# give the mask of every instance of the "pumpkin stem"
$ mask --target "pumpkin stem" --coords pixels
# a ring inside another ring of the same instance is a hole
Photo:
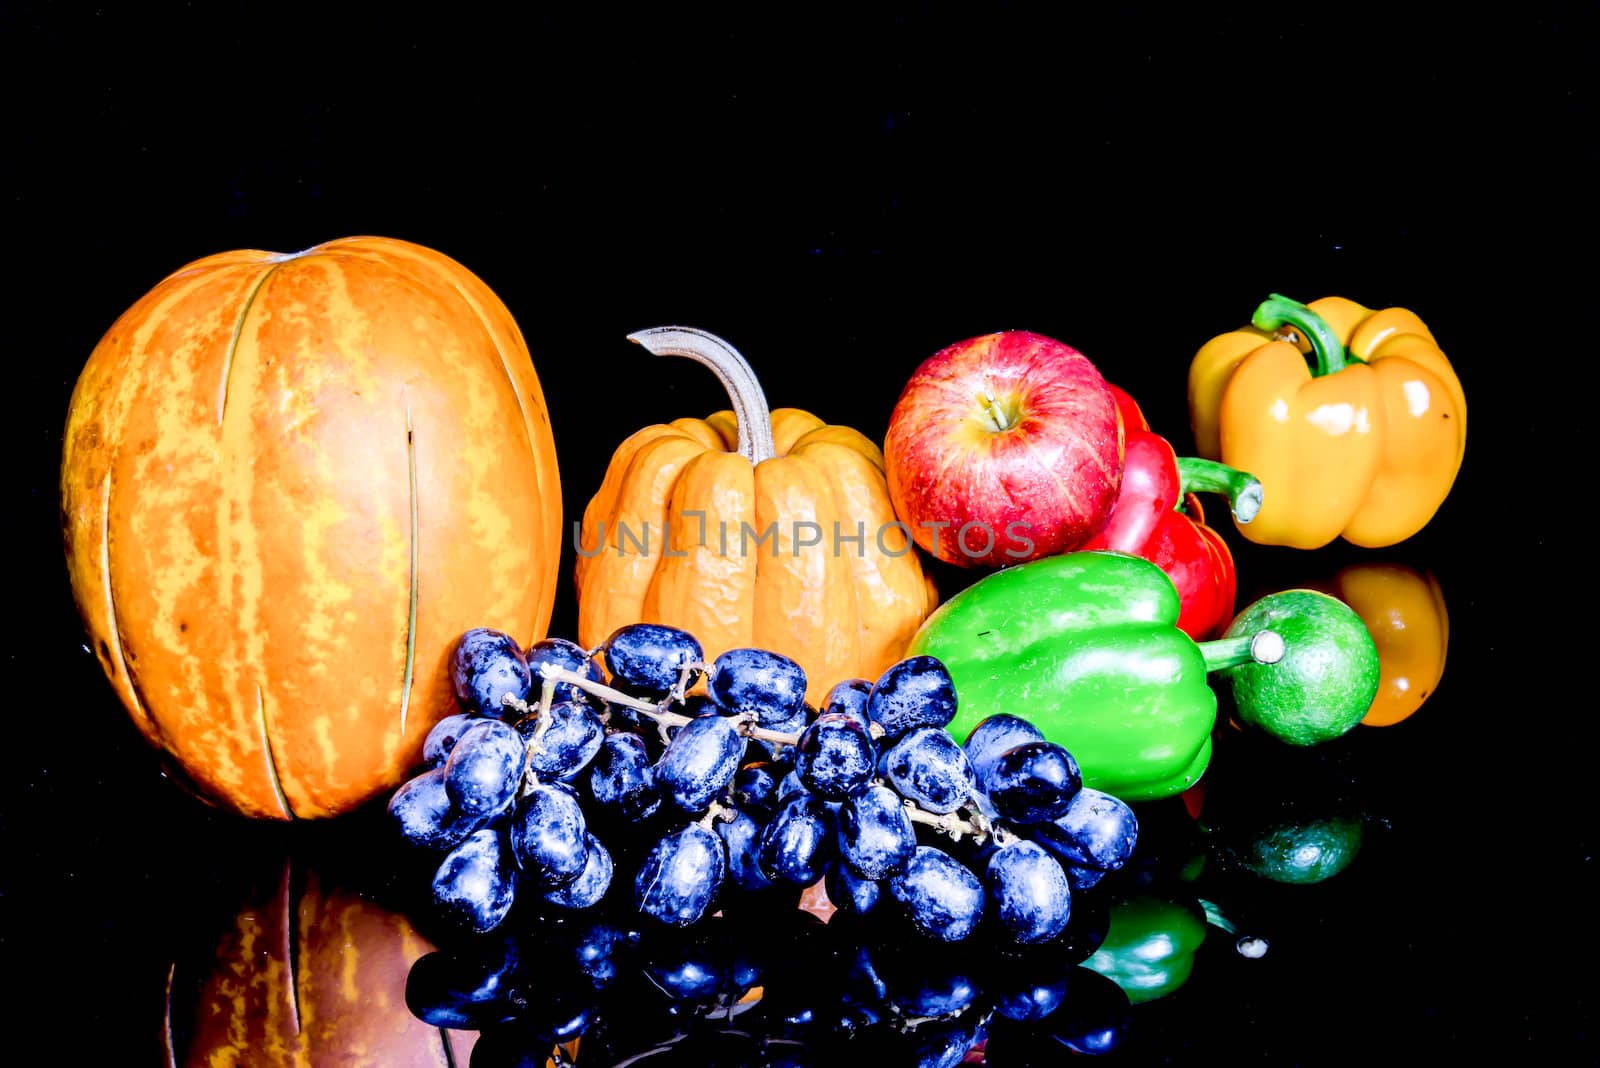
[[[629,334],[628,339],[640,345],[653,354],[681,356],[698,362],[712,370],[728,393],[738,428],[737,452],[755,464],[774,458],[776,453],[772,431],[770,410],[755,374],[741,354],[724,339],[697,328],[668,326],[653,328]]]

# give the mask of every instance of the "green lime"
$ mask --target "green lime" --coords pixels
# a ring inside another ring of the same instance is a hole
[[[1330,595],[1307,589],[1294,589],[1264,596],[1235,617],[1224,637],[1252,636],[1269,629],[1284,641],[1284,656],[1272,663],[1251,662],[1220,673],[1230,682],[1239,718],[1288,743],[1305,747],[1334,739],[1354,728],[1368,711],[1379,687],[1379,661],[1376,646],[1365,624],[1350,606]]]
[[[1363,837],[1362,821],[1352,817],[1334,817],[1295,823],[1281,823],[1268,828],[1249,842],[1233,849],[1239,863],[1257,875],[1276,882],[1290,884],[1314,884],[1330,878],[1346,868],[1360,849]]]

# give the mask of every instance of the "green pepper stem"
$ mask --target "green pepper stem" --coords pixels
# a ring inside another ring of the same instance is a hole
[[[1197,643],[1204,658],[1207,672],[1212,673],[1252,663],[1267,665],[1276,663],[1281,660],[1286,650],[1283,638],[1273,630],[1263,630],[1254,634]]]
[[[1240,523],[1249,523],[1259,511],[1262,501],[1262,485],[1255,476],[1213,460],[1185,456],[1177,459],[1180,482],[1180,499],[1190,492],[1215,492],[1225,495],[1229,502],[1232,513]]]
[[[1327,321],[1303,304],[1278,294],[1273,294],[1256,309],[1252,317],[1252,325],[1263,331],[1276,331],[1285,326],[1293,327],[1310,341],[1315,361],[1313,376],[1320,377],[1336,373],[1344,368],[1349,359],[1346,350]]]
[[[1229,934],[1237,934],[1237,929],[1233,922],[1224,914],[1219,906],[1205,898],[1198,898],[1197,900],[1205,914],[1207,923],[1220,929]]]
[[[1269,946],[1267,939],[1259,936],[1247,934],[1239,935],[1236,925],[1224,914],[1219,906],[1208,900],[1200,898],[1198,902],[1204,911],[1207,923],[1230,935],[1236,935],[1235,950],[1239,955],[1248,959],[1259,959],[1267,953]]]

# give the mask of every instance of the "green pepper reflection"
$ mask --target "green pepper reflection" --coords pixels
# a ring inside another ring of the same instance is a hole
[[[1204,914],[1197,904],[1187,904],[1152,893],[1143,893],[1111,903],[1107,935],[1097,951],[1085,962],[1085,966],[1115,981],[1135,1004],[1154,1000],[1178,990],[1192,974],[1196,954],[1207,934]]]

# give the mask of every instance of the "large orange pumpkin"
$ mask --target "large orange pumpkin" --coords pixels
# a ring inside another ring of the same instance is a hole
[[[406,981],[414,961],[435,948],[404,916],[310,870],[300,879],[292,863],[286,861],[277,879],[245,903],[218,942],[213,958],[192,974],[189,959],[175,960],[168,972],[160,1064],[175,1068],[234,1066],[257,1068],[320,1068],[339,1065],[393,1068],[454,1068],[467,1065],[476,1035],[432,1026],[410,1013],[405,998]]]
[[[92,352],[70,400],[61,477],[64,538],[73,594],[101,664],[131,716],[150,741],[170,752],[201,791],[247,816],[285,818],[338,815],[395,786],[418,758],[427,729],[452,706],[446,658],[456,636],[475,625],[499,628],[527,642],[544,635],[552,608],[560,550],[561,501],[548,411],[525,343],[507,308],[478,277],[438,251],[392,239],[356,236],[288,255],[243,249],[209,256],[172,273],[119,318]]]
[[[808,674],[808,699],[815,705],[837,681],[855,677],[874,679],[902,656],[906,644],[939,598],[889,500],[881,452],[865,435],[794,408],[770,410],[752,370],[731,344],[703,331],[670,326],[629,336],[655,354],[686,356],[710,367],[728,391],[734,410],[645,427],[625,440],[614,453],[599,490],[587,505],[579,537],[576,577],[579,641],[592,648],[619,626],[640,621],[680,626],[698,638],[709,661],[729,648],[754,646],[782,653],[798,661]]]

